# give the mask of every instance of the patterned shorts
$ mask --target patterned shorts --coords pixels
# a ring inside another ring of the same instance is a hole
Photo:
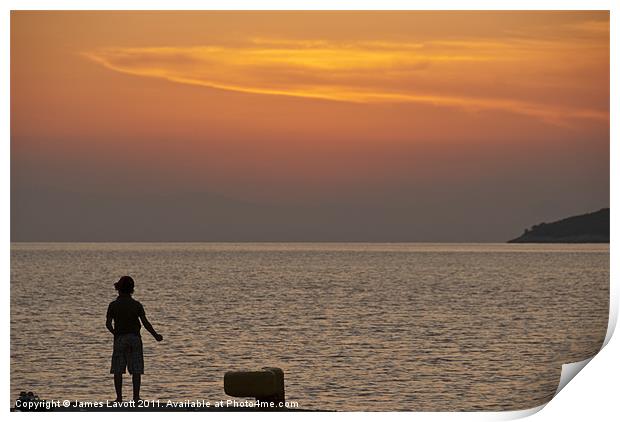
[[[114,345],[112,357],[110,373],[113,374],[124,374],[126,367],[130,374],[143,374],[144,372],[143,350],[141,338],[139,334],[130,333],[114,336]]]

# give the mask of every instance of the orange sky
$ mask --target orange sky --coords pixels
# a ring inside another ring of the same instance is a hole
[[[444,195],[460,199],[464,191],[486,192],[485,199],[503,191],[508,197],[528,193],[531,184],[542,184],[545,192],[562,191],[561,206],[544,205],[539,214],[543,217],[608,203],[609,147],[609,14],[603,12],[52,12],[13,12],[11,19],[11,111],[13,191],[38,186],[107,192],[122,188],[129,192],[204,191],[243,201],[266,203],[332,203],[338,200],[380,197],[393,208],[414,212],[402,203],[403,196]],[[545,198],[538,190],[530,196]]]

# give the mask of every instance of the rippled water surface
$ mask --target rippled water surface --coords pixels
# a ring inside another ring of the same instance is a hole
[[[609,294],[609,245],[289,244],[29,244],[11,245],[11,400],[22,390],[32,390],[47,399],[105,400],[115,397],[109,369],[113,341],[105,326],[106,305],[116,297],[112,284],[122,275],[131,274],[137,282],[135,298],[142,302],[153,325],[166,339],[159,344],[143,329],[145,356],[142,396],[147,399],[225,399],[222,376],[228,370],[277,366],[285,370],[287,400],[297,400],[302,408],[330,410],[494,410],[530,408],[550,400],[558,384],[561,364],[590,357],[600,348],[606,332]],[[124,393],[129,398],[129,378]]]

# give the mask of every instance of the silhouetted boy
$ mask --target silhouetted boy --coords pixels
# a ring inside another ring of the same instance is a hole
[[[116,393],[116,401],[122,401],[122,376],[126,368],[132,376],[133,386],[133,397],[134,401],[140,400],[141,375],[144,371],[142,340],[140,335],[141,321],[144,326],[158,342],[163,340],[162,336],[156,332],[146,317],[143,306],[131,297],[134,291],[134,280],[129,276],[123,276],[113,285],[119,293],[117,299],[110,303],[107,310],[106,327],[114,336],[114,343],[110,373],[114,374],[114,382]]]

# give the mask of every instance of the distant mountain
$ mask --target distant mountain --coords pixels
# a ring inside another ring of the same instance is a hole
[[[541,223],[525,230],[520,237],[510,240],[509,243],[609,243],[610,235],[610,208],[605,208],[598,211],[586,214],[571,217],[550,223]]]

